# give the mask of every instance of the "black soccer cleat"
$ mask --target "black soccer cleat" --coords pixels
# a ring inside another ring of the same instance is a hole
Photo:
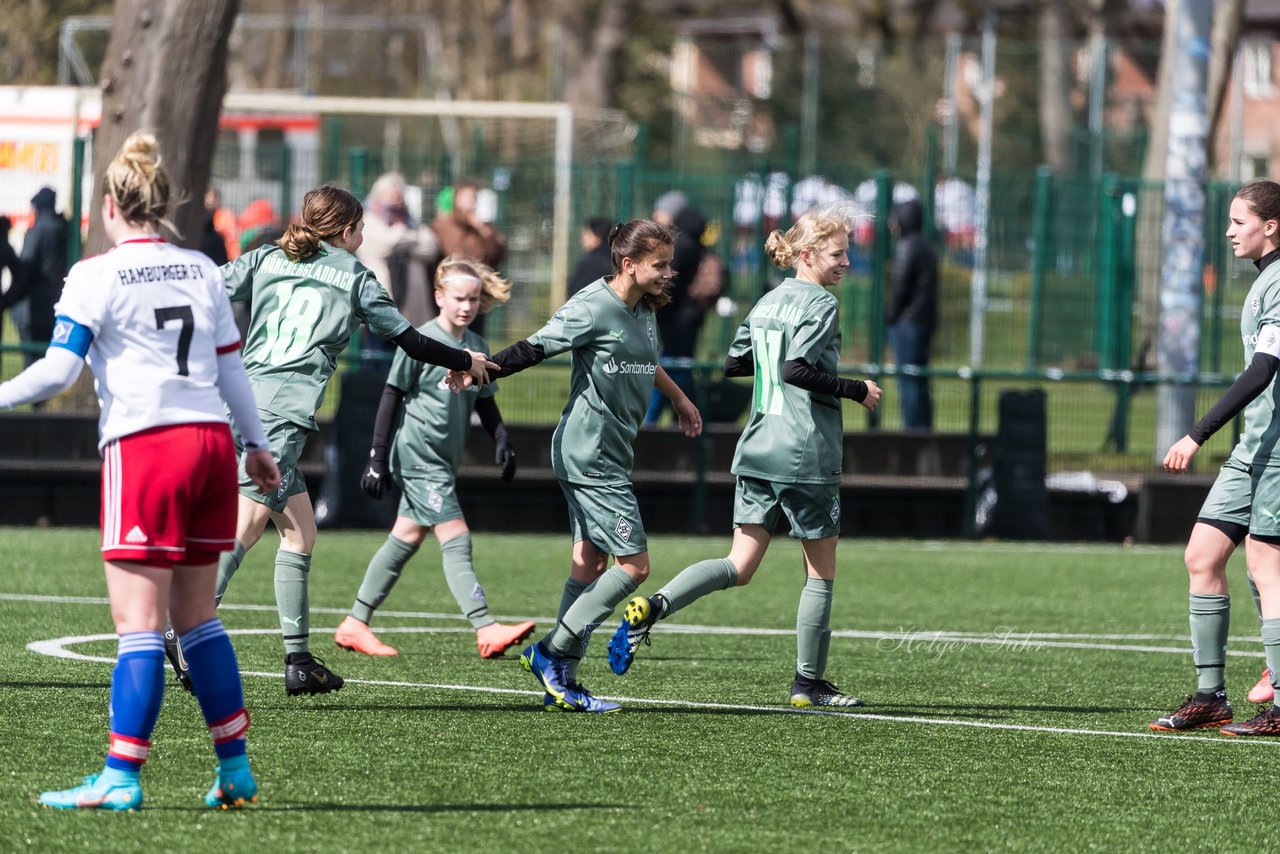
[[[291,653],[285,656],[285,687],[288,695],[293,696],[304,694],[313,695],[340,690],[344,684],[344,679],[328,669],[321,660],[317,659],[310,653]]]
[[[189,672],[189,666],[184,656],[176,633],[171,624],[165,624],[163,634],[164,646],[166,655],[173,668],[177,682],[187,693],[194,693],[194,691]]]
[[[1269,705],[1264,711],[1247,721],[1225,725],[1219,730],[1222,734],[1230,736],[1280,736],[1280,710],[1273,705]]]
[[[824,707],[859,707],[867,705],[861,698],[843,693],[831,682],[821,679],[810,679],[797,674],[791,687],[790,704],[794,707],[801,708]]]
[[[1231,723],[1233,719],[1233,710],[1225,691],[1219,691],[1211,695],[1194,694],[1188,696],[1182,705],[1174,712],[1149,723],[1149,728],[1156,731],[1173,732],[1185,731],[1194,729],[1220,727]]]

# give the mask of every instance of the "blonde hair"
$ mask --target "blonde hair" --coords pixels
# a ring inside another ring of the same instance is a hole
[[[435,283],[435,290],[442,291],[446,282],[452,279],[467,278],[479,281],[482,286],[479,309],[480,314],[486,313],[498,305],[507,302],[510,298],[511,283],[486,265],[459,254],[453,254],[441,261],[436,270]]]
[[[161,165],[162,161],[156,137],[149,132],[136,131],[125,140],[116,156],[107,167],[103,176],[103,194],[111,196],[121,216],[127,222],[136,225],[164,226],[177,233],[176,228],[166,218],[170,201],[170,180]]]
[[[332,185],[324,185],[308,192],[303,199],[300,221],[289,224],[284,234],[276,243],[290,259],[296,261],[308,258],[319,250],[321,241],[331,242],[340,237],[348,227],[354,227],[363,219],[363,206],[355,196],[343,189]]]
[[[828,239],[838,235],[848,235],[851,229],[848,219],[842,216],[825,212],[809,212],[800,217],[784,235],[780,230],[771,231],[765,243],[765,252],[778,269],[793,269],[799,260],[801,252],[818,250]]]

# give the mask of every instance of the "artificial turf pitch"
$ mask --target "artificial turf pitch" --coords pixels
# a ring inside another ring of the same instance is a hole
[[[319,697],[285,697],[271,574],[274,534],[269,532],[236,576],[220,612],[239,653],[251,719],[250,752],[261,788],[259,804],[242,812],[210,812],[200,805],[216,763],[195,700],[170,686],[143,777],[145,804],[134,814],[55,812],[34,805],[41,789],[68,787],[100,766],[105,749],[110,662],[115,649],[94,531],[1,529],[0,627],[0,847],[9,850],[177,851],[741,851],[1260,850],[1270,846],[1268,763],[1280,757],[1280,740],[1228,739],[1209,729],[1186,735],[1149,733],[1146,722],[1176,707],[1194,685],[1188,650],[1185,573],[1178,548],[847,540],[840,545],[828,679],[868,700],[866,709],[808,714],[787,706],[801,570],[799,546],[780,537],[750,586],[712,595],[660,625],[626,677],[613,677],[605,663],[607,623],[594,640],[579,677],[597,694],[621,700],[623,713],[605,716],[543,712],[540,691],[513,653],[484,662],[448,591],[431,540],[416,556],[373,624],[401,655],[377,660],[338,650],[331,639],[383,534],[322,531],[311,570],[312,649],[348,681],[344,691]],[[568,563],[568,537],[476,533],[474,559],[498,619],[535,618],[539,637],[552,623]],[[1230,568],[1236,606],[1227,676],[1237,721],[1254,713],[1243,697],[1263,667],[1256,619],[1238,559]],[[653,536],[650,593],[687,563],[726,552],[728,537],[684,538]]]

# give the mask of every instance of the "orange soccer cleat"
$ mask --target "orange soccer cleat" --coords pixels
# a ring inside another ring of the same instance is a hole
[[[524,621],[513,625],[498,623],[493,623],[477,630],[476,635],[477,645],[480,656],[485,659],[499,658],[508,649],[516,645],[533,633],[536,624],[531,621]]]
[[[1273,701],[1274,691],[1271,681],[1270,673],[1269,669],[1264,668],[1260,679],[1250,690],[1247,695],[1247,701],[1255,703],[1261,703]]]
[[[398,650],[380,641],[370,629],[368,625],[348,615],[342,622],[336,630],[334,638],[336,644],[341,648],[373,656],[398,656]]]

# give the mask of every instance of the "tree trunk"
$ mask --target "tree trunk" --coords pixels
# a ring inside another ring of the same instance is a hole
[[[1046,162],[1056,175],[1063,176],[1069,173],[1072,165],[1072,133],[1074,125],[1070,97],[1073,81],[1071,63],[1070,23],[1065,0],[1045,0],[1040,17],[1040,123]]]
[[[1208,111],[1211,131],[1218,127],[1226,100],[1225,96],[1231,76],[1242,27],[1244,11],[1244,0],[1215,0],[1213,16],[1208,89]],[[1209,163],[1215,160],[1213,146],[1217,135],[1211,132],[1209,138]],[[1229,167],[1224,174],[1234,174]]]
[[[566,91],[566,100],[577,106],[605,108],[613,105],[618,83],[621,77],[621,63],[629,28],[635,12],[635,0],[606,0],[597,13],[595,26],[591,35],[590,48],[581,65],[571,69]]]
[[[107,241],[100,220],[101,197],[98,192],[106,168],[129,133],[142,129],[153,131],[160,142],[164,168],[170,179],[174,206],[169,217],[179,231],[174,241],[186,246],[198,245],[203,224],[203,198],[209,179],[221,105],[226,89],[227,46],[240,0],[206,0],[182,4],[167,0],[116,0],[111,36],[102,70],[102,120],[94,143],[94,190],[87,255],[105,250]]]

